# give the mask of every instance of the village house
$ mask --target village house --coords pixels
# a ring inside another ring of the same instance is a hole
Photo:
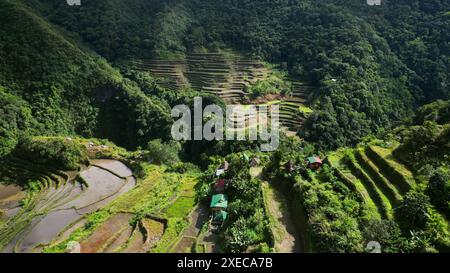
[[[256,167],[260,165],[260,159],[257,157],[253,157],[251,161],[250,162],[250,167]]]
[[[226,210],[228,206],[228,199],[226,195],[224,194],[216,194],[212,196],[210,207],[213,212],[217,212],[222,210]]]
[[[316,170],[322,167],[323,165],[323,163],[320,157],[316,156],[312,157],[308,157],[307,162],[307,167],[313,170]]]
[[[227,180],[223,179],[218,179],[213,185],[213,191],[218,194],[223,193],[224,193],[227,188],[228,188],[229,182]]]
[[[216,171],[216,176],[218,177],[225,173],[229,168],[229,163],[225,160]]]
[[[229,162],[225,160],[219,168],[220,169],[224,169],[222,170],[227,171],[229,168]]]
[[[213,214],[212,223],[213,224],[219,224],[219,225],[226,221],[228,214],[226,211],[221,210],[221,211],[216,212]]]

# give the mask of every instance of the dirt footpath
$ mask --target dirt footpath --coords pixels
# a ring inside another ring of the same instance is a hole
[[[268,205],[269,212],[273,218],[275,222],[275,246],[276,252],[283,253],[297,253],[301,252],[301,242],[299,233],[296,228],[294,223],[289,204],[290,201],[286,197],[283,192],[267,182],[262,182],[266,184],[264,185],[267,191]]]

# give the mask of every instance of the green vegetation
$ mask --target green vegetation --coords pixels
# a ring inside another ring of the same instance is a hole
[[[223,178],[231,181],[230,186],[227,192],[229,202],[228,205],[228,219],[222,228],[221,237],[219,242],[220,246],[223,251],[237,253],[243,252],[252,247],[264,242],[269,244],[272,239],[268,227],[269,221],[265,213],[262,186],[260,181],[251,177],[249,162],[246,158],[250,157],[248,152],[246,157],[243,153],[234,153],[225,158],[230,164],[230,170],[228,170]],[[211,158],[212,163],[209,167],[197,188],[198,200],[209,203],[212,193],[210,185],[215,181],[212,175],[220,164],[221,160],[215,156]]]
[[[162,237],[157,243],[151,250],[151,252],[156,253],[168,253],[169,251],[170,246],[171,246],[176,243],[176,241],[178,237],[187,226],[189,224],[187,220],[180,218],[170,218],[167,223],[167,227]]]
[[[22,140],[17,146],[13,153],[19,157],[24,158],[38,164],[46,166],[51,166],[57,169],[68,170],[77,170],[80,164],[88,162],[87,151],[85,146],[78,142],[61,138],[43,137],[34,137],[36,138]]]
[[[387,132],[382,139],[367,139],[368,143],[361,143],[358,148],[342,148],[328,155],[323,168],[317,171],[306,170],[305,158],[315,154],[314,150],[306,144],[284,139],[279,150],[273,153],[270,163],[265,169],[266,174],[281,179],[296,189],[296,193],[307,218],[308,230],[306,235],[312,239],[312,251],[329,252],[361,252],[369,241],[382,242],[382,252],[425,252],[448,251],[450,239],[448,216],[448,164],[447,157],[427,152],[428,147],[438,150],[447,149],[444,142],[428,141],[422,138],[416,140],[414,135],[409,134],[410,130],[427,130],[429,121],[425,121],[423,125],[403,126],[394,131],[405,132],[394,136]],[[417,150],[417,146],[407,145],[417,141],[426,142],[425,148]],[[405,160],[412,151],[415,155],[414,161]],[[295,171],[289,171],[287,166],[291,166]],[[438,136],[443,131],[438,130]],[[436,125],[441,128],[446,126]]]
[[[134,214],[131,223],[134,227],[143,218],[150,215],[156,217],[167,220],[167,225],[163,235],[152,248],[150,252],[166,252],[170,246],[174,243],[183,230],[189,224],[187,217],[195,206],[195,195],[193,190],[199,175],[195,170],[182,175],[175,173],[166,172],[167,167],[163,166],[145,164],[143,172],[147,174],[142,180],[138,181],[138,185],[129,192],[121,196],[115,200],[109,205],[99,211],[88,216],[86,224],[82,227],[74,231],[68,238],[49,247],[45,248],[45,252],[53,253],[56,252],[64,252],[68,242],[75,241],[80,242],[87,238],[103,223],[112,216],[119,213],[130,213]]]
[[[263,80],[259,80],[249,86],[246,86],[245,91],[249,94],[247,95],[250,100],[262,97],[269,95],[291,95],[291,88],[292,88],[286,80],[287,75],[273,68],[272,69],[270,75],[267,76],[267,79]]]
[[[445,212],[447,216],[450,216],[450,173],[448,169],[441,167],[434,172],[430,178],[428,185],[427,191],[430,197],[432,203],[439,209]]]
[[[107,211],[101,211],[96,213],[92,214],[87,217],[87,221],[83,228],[81,228],[72,233],[67,240],[54,246],[49,247],[44,249],[44,253],[64,253],[66,250],[68,242],[77,242],[81,241],[86,238],[98,227],[111,216]]]
[[[32,128],[36,123],[31,114],[31,112],[26,102],[14,95],[7,92],[4,88],[0,86],[0,116],[2,117],[0,123],[0,157],[9,153],[16,145],[21,134],[28,129]]]
[[[222,252],[272,252],[276,229],[264,198],[267,194],[260,179],[251,176],[248,157],[258,155],[263,179],[278,182],[292,194],[296,218],[302,218],[302,236],[311,241],[308,251],[327,252],[364,252],[368,241],[379,241],[385,252],[450,252],[449,218],[450,214],[450,96],[449,90],[450,50],[448,41],[450,1],[388,1],[376,9],[359,0],[344,1],[282,0],[277,1],[193,0],[109,0],[87,1],[75,8],[59,0],[1,0],[0,7],[0,183],[20,185],[26,193],[14,225],[2,220],[0,246],[5,246],[33,217],[32,208],[48,189],[66,182],[92,159],[114,159],[126,162],[138,179],[136,187],[86,218],[87,222],[61,242],[55,240],[44,252],[64,252],[69,241],[83,241],[109,218],[120,213],[131,213],[132,239],[140,235],[139,222],[147,216],[164,220],[165,232],[147,251],[154,252],[171,252],[189,225],[189,215],[198,203],[209,201],[214,171],[224,158],[231,164],[224,178],[230,180],[228,218],[220,230],[217,245]],[[215,103],[223,107],[225,99],[269,100],[266,105],[280,104],[280,119],[285,127],[302,138],[281,136],[280,149],[271,153],[258,152],[259,142],[201,141],[170,141],[171,107],[182,103],[191,107],[195,96],[202,96],[204,105]],[[148,73],[147,68],[156,58],[164,74],[177,74],[164,82]],[[304,159],[319,155],[324,161],[323,167],[315,171],[308,168]],[[206,253],[210,245],[201,243],[192,248]]]
[[[322,2],[307,0],[285,0],[269,3],[262,1],[233,1],[193,0],[185,1],[135,0],[127,2],[100,0],[74,8],[57,1],[25,0],[30,6],[45,15],[48,20],[76,34],[81,40],[110,61],[121,59],[182,56],[191,51],[219,50],[227,47],[249,52],[254,56],[273,63],[281,63],[292,74],[313,83],[317,90],[314,95],[315,111],[306,123],[305,137],[324,148],[335,148],[356,143],[363,137],[411,116],[415,105],[422,105],[438,99],[449,99],[447,70],[449,70],[448,44],[445,39],[449,27],[446,14],[450,8],[448,2],[439,0],[424,4],[417,0],[406,2],[391,1],[375,8],[355,0],[345,2],[334,0]],[[258,83],[256,93],[263,93],[270,89],[266,84]],[[269,18],[267,14],[277,15]]]
[[[109,139],[120,145],[130,148],[146,145],[150,137],[168,138],[168,126],[171,122],[170,109],[164,101],[145,96],[136,83],[125,79],[104,60],[99,56],[82,46],[78,46],[77,42],[63,35],[54,27],[35,14],[21,3],[14,1],[1,1],[1,25],[10,27],[0,29],[0,33],[3,38],[1,42],[0,56],[4,63],[0,71],[0,84],[4,93],[12,94],[2,98],[7,105],[2,104],[2,111],[14,122],[8,126],[13,126],[2,139],[2,150],[17,142],[18,135],[16,127],[29,134],[58,135],[78,134],[87,137],[95,136]]]

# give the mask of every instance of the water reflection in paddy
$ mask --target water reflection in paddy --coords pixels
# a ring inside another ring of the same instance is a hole
[[[132,189],[135,185],[136,181],[131,172],[124,164],[118,161],[108,160],[95,161],[101,167],[91,166],[79,174],[89,186],[82,188],[79,183],[73,181],[60,186],[59,188],[52,188],[48,189],[36,206],[34,211],[37,215],[29,224],[3,251],[7,250],[8,252],[14,249],[21,252],[32,252],[34,248],[40,245],[49,243],[64,231],[68,227],[81,219],[85,214],[93,212],[105,206],[122,194]],[[44,215],[38,215],[42,211]]]

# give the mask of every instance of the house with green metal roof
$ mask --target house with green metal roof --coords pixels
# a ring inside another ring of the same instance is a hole
[[[213,216],[212,223],[219,224],[221,224],[226,221],[228,214],[226,211],[221,210],[221,211],[216,212]]]
[[[228,204],[228,199],[226,195],[224,194],[217,194],[212,196],[211,202],[210,206],[213,211],[225,210],[227,208]]]

